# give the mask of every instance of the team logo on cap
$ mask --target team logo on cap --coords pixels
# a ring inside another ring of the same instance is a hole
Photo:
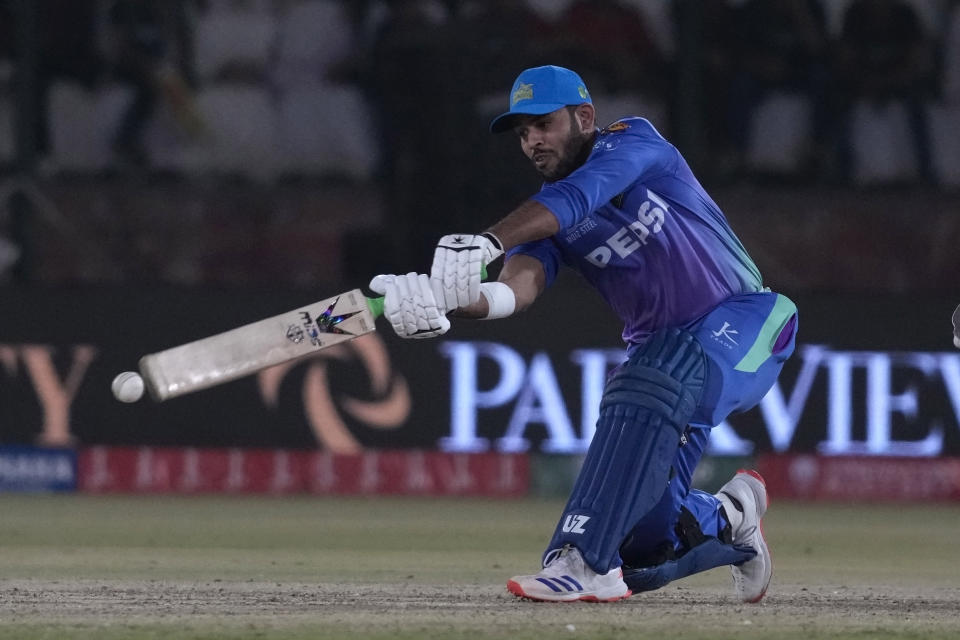
[[[513,93],[511,100],[511,107],[521,100],[533,98],[533,84],[520,83]]]
[[[589,99],[589,94],[584,86],[580,85],[578,88],[578,92],[581,98],[585,100]]]

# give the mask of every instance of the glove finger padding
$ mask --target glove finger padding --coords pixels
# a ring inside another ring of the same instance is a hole
[[[414,312],[412,308],[416,304],[407,282],[409,278],[403,275],[394,277],[393,288],[394,298],[396,302],[393,309],[394,315],[391,320],[397,333],[406,337],[411,332],[409,328],[414,327],[413,332],[415,332],[416,322]]]
[[[411,272],[405,275],[378,275],[370,283],[371,290],[384,295],[384,315],[398,335],[405,338],[428,338],[440,335],[449,330],[450,324],[442,310],[437,304],[427,276]]]
[[[412,320],[417,329],[415,333],[408,336],[417,339],[434,337],[442,334],[449,330],[450,323],[444,312],[438,305],[433,294],[429,278],[426,274],[407,274],[414,277],[410,282],[415,284],[413,315]]]
[[[372,291],[382,296],[385,295],[387,283],[391,281],[395,277],[392,275],[382,274],[374,277],[370,282],[368,286]]]
[[[476,303],[480,297],[480,285],[485,266],[503,254],[499,241],[491,235],[452,234],[441,238],[435,250],[430,279],[435,296],[445,309],[450,310]]]
[[[448,308],[457,308],[469,305],[479,299],[479,291],[481,264],[480,259],[481,251],[476,247],[467,247],[459,249],[437,246],[431,271],[431,280],[438,283],[444,305]]]
[[[375,292],[384,296],[383,310],[383,314],[398,335],[403,335],[402,310],[402,296],[398,294],[398,288],[396,284],[397,276],[390,274],[386,275],[377,275],[370,282],[369,287]]]

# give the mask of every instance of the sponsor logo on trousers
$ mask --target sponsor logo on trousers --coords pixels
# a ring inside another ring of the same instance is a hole
[[[584,526],[590,519],[590,516],[580,515],[567,515],[563,525],[562,530],[567,533],[583,534],[586,533]]]

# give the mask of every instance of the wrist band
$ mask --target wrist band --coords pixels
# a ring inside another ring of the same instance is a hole
[[[503,245],[499,238],[491,232],[485,231],[480,234],[481,236],[485,237],[493,244],[495,248],[501,252],[503,252]]]
[[[506,284],[502,282],[486,282],[480,284],[480,292],[487,301],[489,309],[487,314],[483,319],[494,319],[503,318],[511,315],[515,311],[516,305],[516,299],[513,290]]]

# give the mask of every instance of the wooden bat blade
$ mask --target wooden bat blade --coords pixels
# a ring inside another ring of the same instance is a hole
[[[358,288],[324,300],[212,336],[142,357],[139,362],[139,371],[152,398],[161,401],[225,383],[256,372],[262,369],[308,355],[375,330],[375,319],[380,311],[375,300],[369,301]]]

